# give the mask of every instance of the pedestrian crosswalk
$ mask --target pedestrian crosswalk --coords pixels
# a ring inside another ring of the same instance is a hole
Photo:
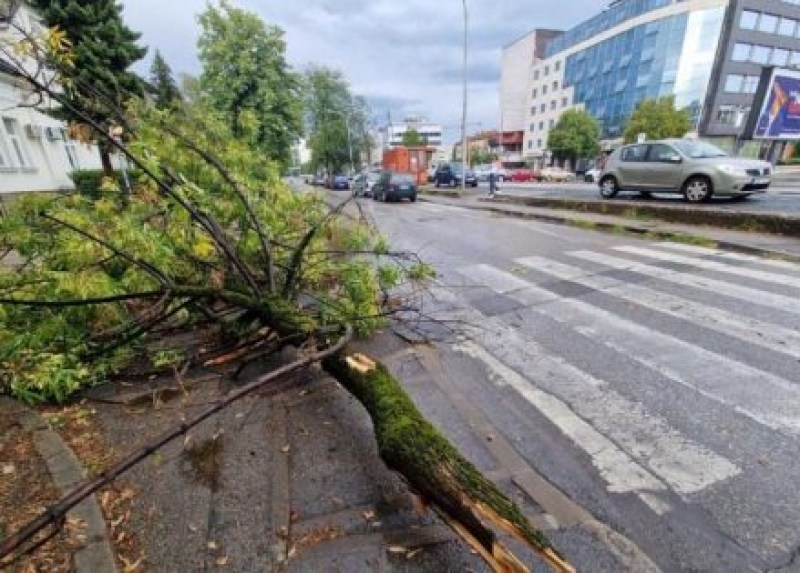
[[[671,511],[671,493],[688,500],[704,491],[747,474],[747,436],[730,436],[732,446],[722,449],[718,440],[706,439],[717,431],[711,419],[737,419],[738,427],[771,435],[791,443],[800,440],[800,374],[774,364],[793,365],[800,357],[800,303],[800,264],[691,245],[657,243],[645,245],[617,245],[605,249],[568,251],[551,256],[532,253],[501,264],[467,264],[455,269],[461,280],[458,288],[439,285],[433,295],[468,325],[465,339],[454,344],[455,349],[481,362],[495,385],[513,390],[589,456],[610,493],[633,493],[660,515]],[[612,372],[594,371],[567,349],[568,345],[593,346],[642,373],[641,396],[631,391],[631,384],[620,384]],[[513,310],[505,313],[480,312],[467,295],[470,286],[514,302]],[[565,341],[564,352],[539,340],[540,325],[554,324],[576,343]],[[658,392],[681,397],[681,413],[660,400]]]

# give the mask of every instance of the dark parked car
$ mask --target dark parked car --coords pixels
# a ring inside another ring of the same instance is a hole
[[[385,202],[399,200],[407,197],[412,202],[416,201],[417,193],[417,187],[414,178],[409,174],[385,171],[380,176],[372,189],[372,195],[374,200],[379,200]]]
[[[435,187],[439,187],[443,185],[456,187],[461,185],[462,179],[462,169],[461,165],[453,164],[444,164],[438,168],[434,176]],[[475,187],[479,184],[476,177],[471,170],[467,170],[464,180],[466,186]]]
[[[347,190],[350,188],[349,180],[346,175],[335,175],[331,181],[330,188],[334,190],[342,189]]]

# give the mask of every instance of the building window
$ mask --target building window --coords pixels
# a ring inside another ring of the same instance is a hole
[[[542,146],[542,141],[541,139],[537,139],[537,148],[541,148]]]
[[[759,19],[757,29],[762,32],[769,33],[774,33],[777,27],[778,19],[777,17],[769,14],[761,13]]]
[[[736,43],[734,46],[731,58],[734,61],[742,62],[747,61],[751,58],[750,57],[752,46],[751,44],[741,43]]]
[[[793,19],[789,18],[781,18],[778,27],[778,33],[785,36],[794,36],[797,23],[797,21]]]
[[[539,130],[543,130],[544,128],[544,121],[540,121],[539,124]]]
[[[724,88],[725,92],[733,93],[737,93],[741,92],[744,79],[744,76],[737,74],[729,74],[726,79]]]
[[[60,131],[62,140],[63,140],[68,160],[72,169],[76,170],[80,168],[77,152],[74,140],[70,139],[66,130],[62,128]]]
[[[737,106],[731,105],[720,105],[717,111],[716,117],[716,121],[719,123],[733,125],[735,121]]]
[[[537,97],[538,93],[537,87],[532,90],[532,97],[535,98]]]
[[[789,54],[789,50],[777,47],[773,49],[772,54],[770,61],[771,65],[782,66],[786,66],[788,62]]]
[[[555,110],[557,107],[557,101],[552,99],[550,107],[551,110]]]
[[[543,113],[546,111],[546,104],[542,103],[540,107],[540,112]]]
[[[3,132],[0,130],[0,171],[13,169],[13,166],[11,162],[10,157],[8,153],[8,149]]]
[[[12,158],[17,167],[30,169],[32,165],[20,136],[19,124],[15,119],[7,118],[3,118],[4,127],[10,144]]]
[[[744,77],[744,80],[742,88],[742,92],[749,94],[754,94],[758,86],[759,80],[759,76],[748,76],[750,75]]]
[[[533,123],[532,122],[529,126],[529,130],[530,132],[534,132],[535,130],[535,124]]]
[[[560,61],[556,61],[554,65],[554,71],[559,71],[561,67],[561,63]]]
[[[771,52],[771,48],[764,46],[755,45],[752,49],[750,57],[750,61],[761,64],[767,64],[769,61]]]
[[[544,69],[544,76],[548,76],[549,74],[549,70],[550,70],[549,66],[545,66]]]
[[[555,120],[550,118],[548,126],[549,129],[553,129],[553,128],[555,124]]]
[[[794,67],[800,67],[800,52],[796,51],[792,51],[790,59],[789,66]]]
[[[527,144],[527,148],[530,149],[532,149],[533,140],[528,140]]]
[[[548,87],[546,84],[542,86],[542,93],[543,95],[547,94],[547,91]]]
[[[558,81],[553,81],[552,86],[552,90],[554,91],[558,89]]]
[[[532,106],[530,111],[532,116],[536,114],[536,106]]]
[[[562,100],[562,107],[567,107],[568,105],[568,97],[563,97]]]
[[[741,14],[740,23],[740,28],[750,30],[756,29],[758,18],[758,12],[751,11],[747,10],[743,10]]]
[[[540,73],[539,70],[535,70],[534,73],[534,80],[538,80],[539,78]]]

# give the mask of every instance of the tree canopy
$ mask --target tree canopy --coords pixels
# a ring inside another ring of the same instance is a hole
[[[594,157],[599,151],[600,127],[596,120],[584,110],[576,110],[572,109],[563,113],[554,127],[550,132],[548,136],[547,146],[556,157],[567,158],[575,158]]]
[[[427,141],[416,129],[410,128],[403,133],[402,138],[402,145],[408,147],[412,147],[423,146],[427,144]]]
[[[158,50],[156,50],[150,69],[150,90],[154,98],[155,105],[160,108],[167,108],[182,100],[181,93],[172,74],[171,69]]]
[[[678,137],[682,137],[691,130],[691,122],[688,110],[684,109],[679,110],[675,108],[674,96],[644,100],[636,107],[628,121],[624,133],[624,140],[626,144],[636,141],[638,134],[643,133],[651,140]]]
[[[57,27],[66,34],[73,47],[71,55],[73,63],[63,77],[65,94],[73,109],[79,109],[107,129],[120,123],[119,112],[130,98],[143,95],[143,82],[129,70],[130,66],[144,57],[147,50],[137,44],[141,34],[132,31],[124,23],[122,17],[122,6],[114,0],[96,0],[92,2],[77,0],[32,0],[31,4],[38,9],[45,24],[50,27]],[[84,118],[62,106],[56,112],[59,118],[82,124],[86,123]],[[95,132],[92,137],[99,142],[104,168],[108,174],[112,171],[107,148]]]
[[[331,173],[341,170],[344,165],[349,164],[351,155],[354,169],[368,160],[371,147],[370,128],[370,110],[364,98],[352,94],[346,80],[339,71],[324,67],[313,67],[306,71],[303,84],[306,128],[310,148],[312,152],[312,169],[323,169]]]
[[[200,86],[211,107],[221,112],[235,137],[249,136],[253,145],[271,158],[286,164],[290,162],[292,145],[302,133],[301,122],[302,109],[299,78],[286,63],[284,33],[279,27],[265,24],[257,15],[232,6],[225,0],[216,5],[211,3],[199,17],[201,32],[198,44],[198,55],[203,68],[200,78]]]

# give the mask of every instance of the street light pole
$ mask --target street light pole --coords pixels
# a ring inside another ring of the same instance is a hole
[[[462,182],[461,180],[462,194],[466,190],[467,156],[467,138],[466,131],[467,109],[467,44],[468,16],[466,0],[462,0],[464,20],[463,55],[463,95],[461,132],[462,138]]]

